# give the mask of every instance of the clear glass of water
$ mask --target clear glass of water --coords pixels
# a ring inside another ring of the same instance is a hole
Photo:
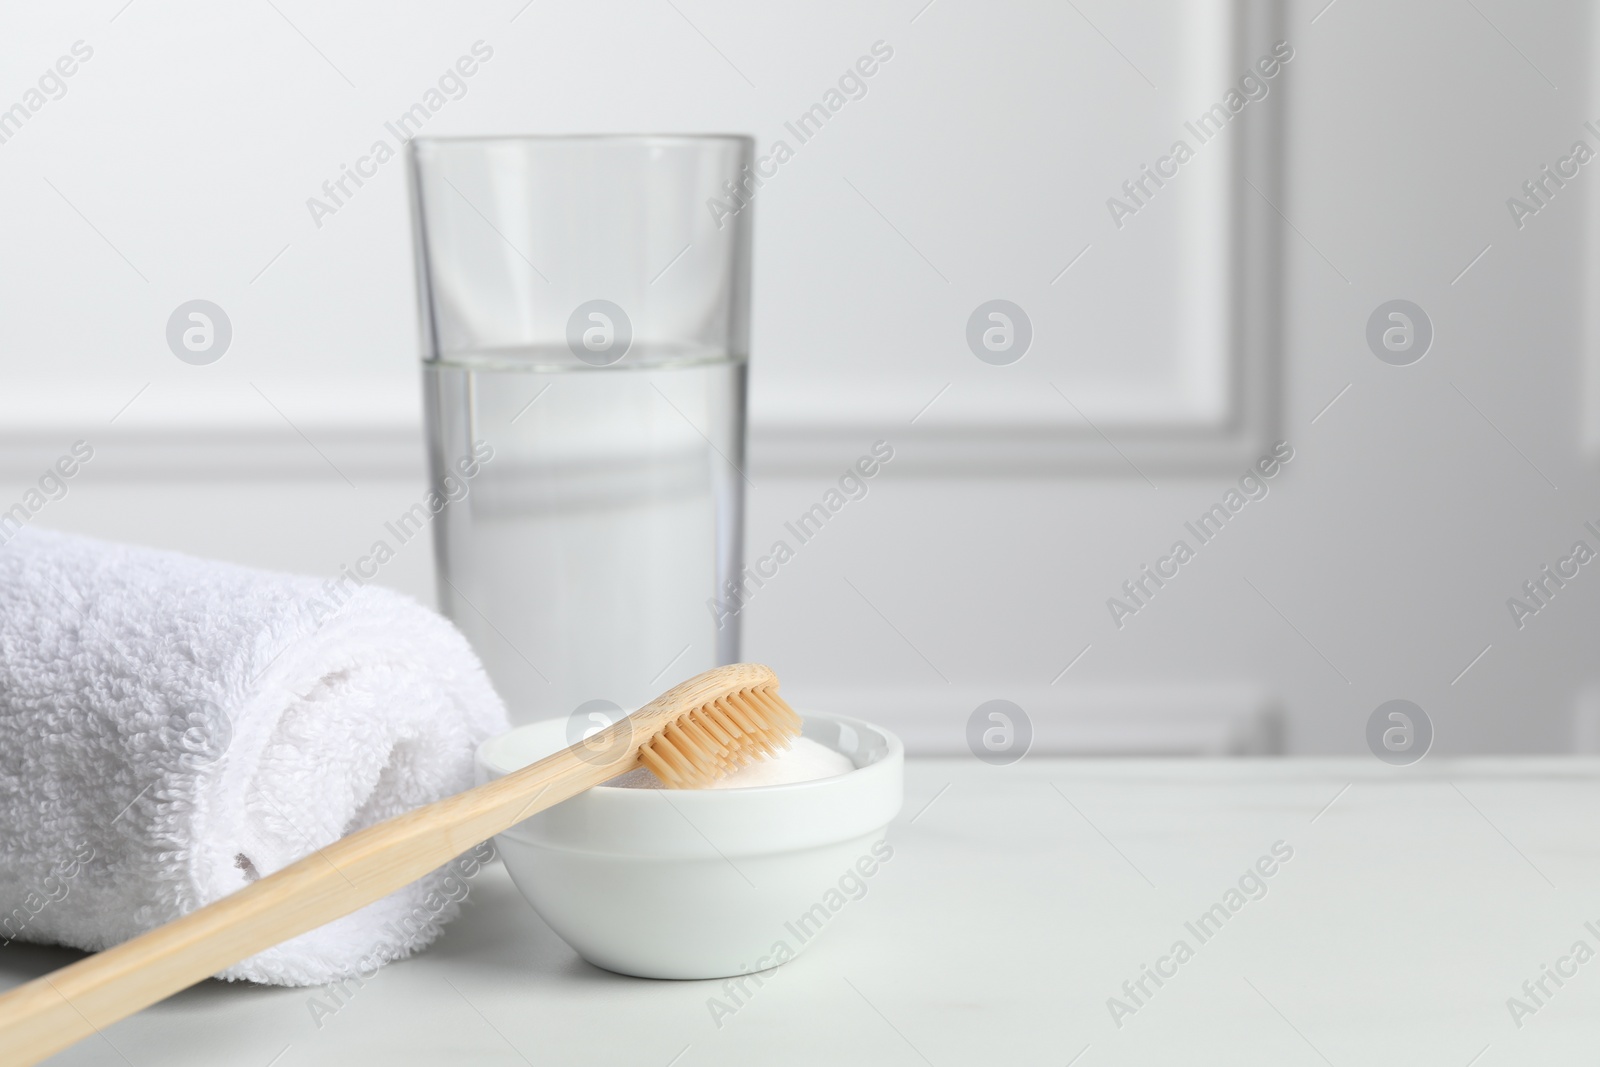
[[[709,136],[556,136],[413,140],[409,150],[429,456],[433,486],[453,498],[433,522],[441,608],[471,640],[517,723],[572,714],[596,701],[632,708],[693,673],[739,659],[739,618],[724,609],[742,570],[745,410],[749,323],[751,138]]]

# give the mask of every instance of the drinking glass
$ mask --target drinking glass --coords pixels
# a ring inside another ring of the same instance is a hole
[[[408,149],[430,471],[434,487],[448,501],[433,522],[440,606],[473,643],[517,724],[598,707],[633,708],[684,677],[739,658],[739,617],[730,598],[742,569],[750,255],[751,138],[728,135],[564,136],[415,139]]]

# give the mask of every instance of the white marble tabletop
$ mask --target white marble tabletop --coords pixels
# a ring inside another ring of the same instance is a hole
[[[1446,1065],[1593,1063],[1600,1054],[1600,934],[1600,762],[1568,760],[1428,760],[1404,769],[1363,761],[1095,762],[1028,759],[1003,769],[968,760],[910,760],[905,811],[889,832],[895,855],[806,952],[736,1002],[717,982],[656,982],[619,977],[586,965],[544,925],[496,865],[476,878],[465,915],[421,957],[390,966],[349,994],[206,983],[125,1021],[49,1062],[60,1065],[299,1067],[327,1064],[639,1064],[647,1067],[776,1064],[1310,1065]],[[0,952],[0,983],[11,985],[72,959],[74,953],[14,943]]]

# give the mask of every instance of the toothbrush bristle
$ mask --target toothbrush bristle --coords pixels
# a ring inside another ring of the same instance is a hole
[[[726,694],[679,715],[639,748],[639,759],[669,788],[702,788],[731,771],[788,747],[789,741],[800,734],[801,719],[777,693],[776,685],[756,685]]]

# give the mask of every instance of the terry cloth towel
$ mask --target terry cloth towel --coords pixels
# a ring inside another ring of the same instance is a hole
[[[504,708],[465,639],[449,622],[408,598],[380,587],[291,576],[28,528],[0,550],[0,936],[101,950],[221,898],[358,829],[472,786],[474,747],[508,726]],[[374,969],[426,946],[460,910],[463,863],[476,870],[479,851],[382,900],[231,967],[219,977],[285,985],[319,984]]]

